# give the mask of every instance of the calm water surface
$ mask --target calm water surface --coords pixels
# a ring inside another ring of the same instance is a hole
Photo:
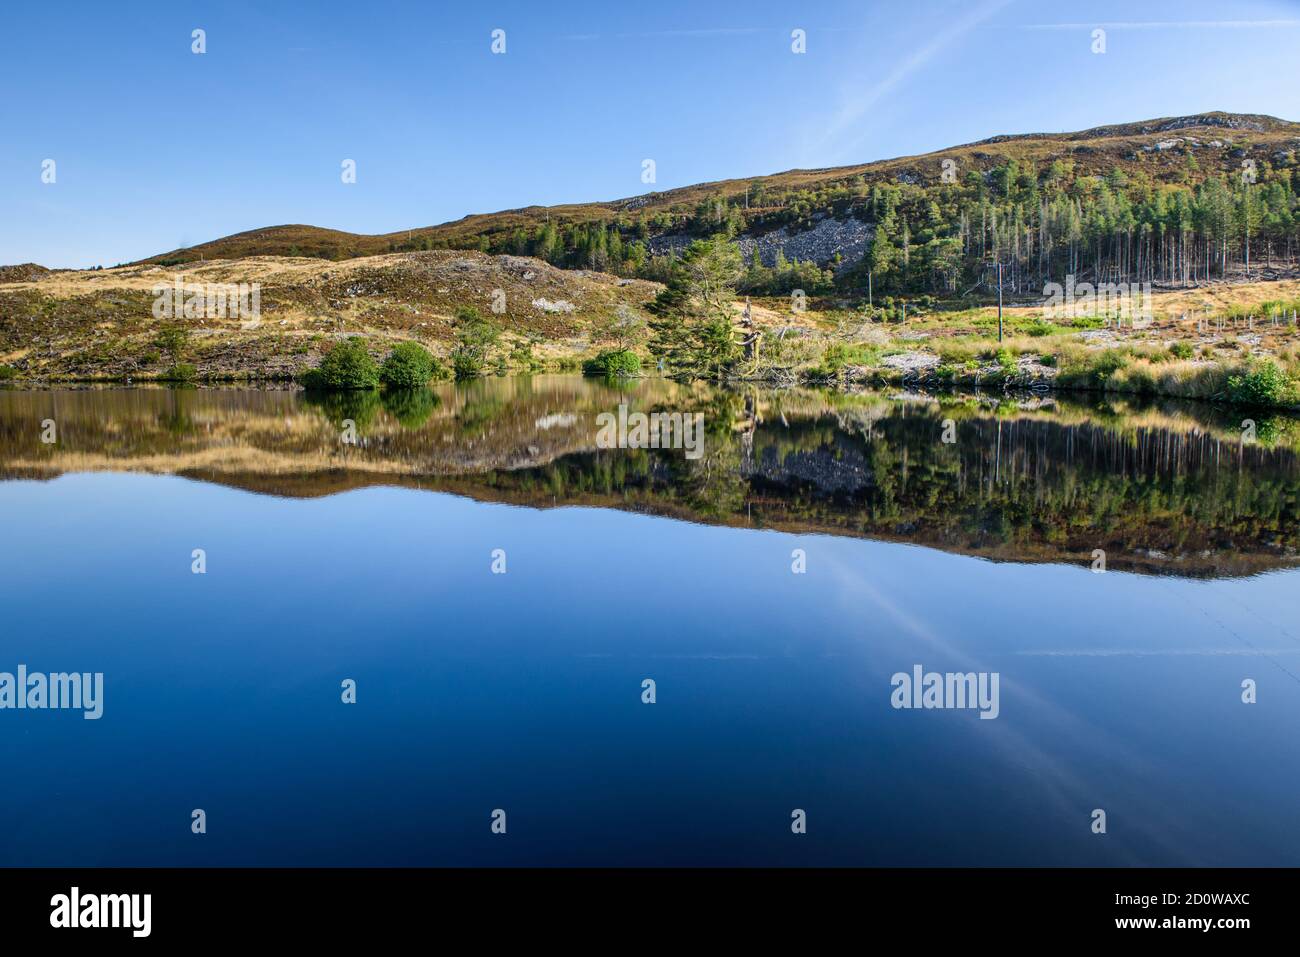
[[[1300,865],[1300,431],[1288,420],[1261,420],[1261,440],[1243,446],[1234,416],[1183,407],[728,392],[647,380],[622,388],[560,376],[484,381],[415,395],[311,399],[296,391],[117,389],[0,392],[0,670],[104,672],[104,717],[86,722],[77,711],[0,710],[0,865],[791,864]],[[619,407],[703,411],[705,451],[597,449],[596,414]],[[1000,715],[891,707],[891,675],[924,669],[1000,674]],[[192,809],[206,810],[208,834],[191,834]],[[357,704],[341,703],[340,682],[357,681]],[[794,808],[807,811],[807,834],[791,834]],[[193,549],[206,550],[207,574],[191,574]],[[507,834],[490,833],[495,808],[507,811]],[[1107,811],[1107,834],[1091,833],[1094,808]],[[339,441],[346,419],[357,423],[358,445]],[[1257,682],[1258,703],[1242,703],[1242,680]],[[656,704],[641,703],[644,678],[657,682]],[[492,574],[493,549],[505,550],[507,573]],[[45,419],[57,423],[57,443],[40,441]],[[1106,551],[1107,573],[1093,574],[1094,549]],[[793,550],[806,554],[806,574],[791,573]]]

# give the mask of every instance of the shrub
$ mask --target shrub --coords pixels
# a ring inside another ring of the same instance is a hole
[[[1105,351],[1091,363],[1091,372],[1097,384],[1103,384],[1116,372],[1125,367],[1128,363],[1129,356],[1117,351]]]
[[[838,343],[832,343],[825,348],[820,365],[812,371],[814,376],[820,378],[840,376],[848,364],[848,350],[845,345]]]
[[[1018,371],[1018,365],[1016,353],[1011,349],[1003,347],[984,351],[982,358],[991,360],[997,363],[998,368],[987,374],[989,379],[994,382],[1015,376]]]
[[[1271,361],[1262,360],[1253,364],[1245,374],[1236,374],[1229,376],[1227,387],[1228,400],[1238,404],[1262,407],[1286,404],[1294,399],[1294,384],[1283,369]]]
[[[335,345],[326,353],[318,367],[305,373],[302,378],[303,383],[308,389],[326,391],[365,390],[374,389],[379,383],[378,369],[366,349],[361,337],[352,337]]]
[[[197,373],[196,367],[190,363],[178,362],[171,367],[163,374],[162,378],[167,381],[188,382],[194,379]]]
[[[153,344],[169,354],[172,358],[174,363],[178,363],[188,347],[190,340],[190,331],[183,323],[175,322],[160,328],[154,340]]]
[[[405,342],[397,344],[385,359],[379,370],[379,381],[389,388],[412,389],[423,387],[432,379],[446,377],[446,368],[422,346],[414,342]]]
[[[3,381],[13,379],[17,377],[17,369],[9,365],[4,364],[0,364],[0,381]]]
[[[605,350],[583,364],[583,372],[588,375],[598,375],[611,377],[618,376],[630,376],[639,374],[641,367],[640,359],[633,351],[626,349]]]
[[[534,347],[538,345],[543,341],[540,336],[530,336],[525,340],[517,343],[511,351],[509,358],[509,364],[524,371],[529,372],[539,371],[545,367],[545,361],[534,353]]]
[[[481,376],[500,337],[500,331],[490,320],[483,318],[475,307],[461,307],[456,314],[456,343],[451,354],[453,368],[457,378],[469,378]]]
[[[1169,350],[1172,355],[1181,360],[1188,360],[1192,359],[1195,353],[1194,347],[1191,343],[1183,342],[1175,342],[1170,345]]]

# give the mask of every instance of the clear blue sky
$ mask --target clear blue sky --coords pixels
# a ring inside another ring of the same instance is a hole
[[[1215,109],[1300,117],[1300,0],[1063,3],[1025,0],[909,0],[905,2],[660,0],[650,3],[475,3],[234,0],[173,2],[10,3],[0,32],[0,263],[34,261],[53,266],[111,265],[258,226],[300,222],[367,233],[384,232],[522,205],[610,199],[642,193],[641,161],[655,159],[660,190],[715,179],[859,162],[935,149],[1006,132],[1055,131]],[[1090,53],[1092,28],[1107,29],[1107,53]],[[191,30],[207,30],[207,53],[191,54]],[[340,183],[340,162],[357,161],[357,184]],[[807,30],[807,54],[792,54],[790,32]],[[506,30],[506,55],[489,51],[493,28]],[[57,183],[41,184],[41,163],[57,162]]]

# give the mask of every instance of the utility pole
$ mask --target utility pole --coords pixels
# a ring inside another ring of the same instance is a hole
[[[998,284],[998,340],[1000,344],[1003,340],[1003,266],[1000,260],[997,264]]]

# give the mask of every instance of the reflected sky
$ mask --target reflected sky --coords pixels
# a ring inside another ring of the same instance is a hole
[[[299,500],[173,476],[102,473],[0,483],[3,669],[104,671],[105,717],[94,723],[68,712],[0,712],[0,756],[14,784],[0,792],[3,864],[1046,864],[1295,865],[1300,859],[1294,800],[1300,763],[1300,603],[1294,569],[1215,580],[1088,570],[1087,565],[1005,563],[899,542],[710,525],[594,507],[526,508],[411,488],[373,487]],[[982,722],[974,711],[891,709],[890,675],[912,668],[1001,673],[1001,716]],[[507,836],[489,833],[492,809],[508,810]],[[791,809],[808,811],[808,834],[790,834]],[[207,575],[190,574],[192,548],[207,550]],[[208,834],[190,834],[191,809],[207,811]],[[358,704],[340,703],[342,679],[358,681]],[[1090,833],[1091,810],[1107,810],[1108,834]],[[493,548],[507,550],[507,574],[490,573]],[[657,704],[641,704],[643,678],[657,680]],[[1258,681],[1258,704],[1242,704],[1240,683]],[[807,573],[790,573],[793,548],[806,550]]]

